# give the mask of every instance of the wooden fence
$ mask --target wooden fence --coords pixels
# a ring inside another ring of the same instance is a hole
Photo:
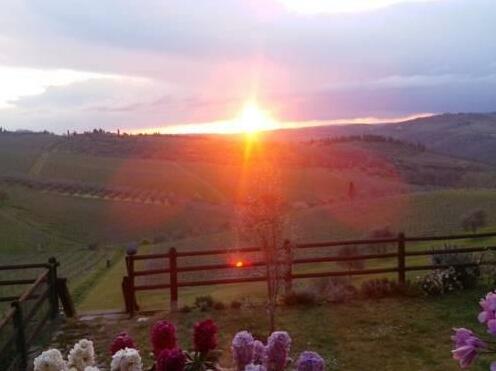
[[[56,319],[59,314],[59,298],[63,305],[64,311],[67,316],[73,316],[75,312],[66,284],[66,280],[57,277],[57,268],[59,264],[55,258],[50,258],[47,264],[29,264],[0,266],[0,271],[12,271],[16,273],[23,271],[23,277],[27,272],[38,273],[36,278],[24,279],[0,280],[0,286],[28,286],[20,295],[0,297],[0,302],[10,302],[10,307],[0,319],[0,370],[26,370],[28,365],[30,347],[37,343],[42,334],[47,334],[46,329],[50,322]]]
[[[286,267],[283,274],[286,289],[291,289],[293,279],[345,276],[387,274],[396,274],[399,283],[405,283],[407,272],[437,269],[450,267],[445,265],[426,264],[408,265],[408,258],[413,257],[431,256],[439,254],[481,253],[496,249],[496,246],[476,246],[439,249],[425,248],[409,250],[408,246],[417,244],[444,241],[471,240],[470,244],[485,239],[496,237],[496,233],[465,234],[459,235],[424,237],[407,237],[402,232],[395,237],[378,239],[351,240],[293,244],[289,241],[285,241],[284,246],[285,257],[279,262]],[[167,253],[139,255],[126,255],[127,276],[123,277],[122,288],[126,311],[132,315],[139,307],[136,298],[136,292],[152,290],[169,290],[171,309],[176,311],[178,300],[178,288],[187,287],[245,283],[266,281],[266,276],[262,275],[248,274],[243,277],[236,277],[213,279],[180,279],[180,274],[188,272],[202,272],[241,269],[249,269],[265,266],[265,262],[261,260],[253,261],[245,266],[239,266],[225,258],[234,252],[238,255],[260,253],[260,248],[254,247],[231,250],[227,249],[190,251],[178,252],[173,246]],[[390,264],[394,261],[394,265],[376,268],[363,269],[331,270],[298,273],[293,271],[295,265],[306,264],[346,262],[371,260],[380,258]],[[345,246],[363,246],[372,247],[385,244],[394,247],[392,252],[371,253],[348,256],[333,255],[308,257],[308,253],[301,257],[297,257],[298,252],[317,250],[338,251],[334,249]],[[208,256],[216,256],[220,257],[216,262],[207,264],[181,265],[177,262],[181,258],[196,258]],[[140,277],[148,277],[157,275],[169,275],[168,282],[149,283],[141,284],[136,281]],[[151,261],[162,266],[154,269],[137,269],[137,262]],[[460,264],[456,265],[466,267],[487,264],[496,264],[496,261],[482,261]]]

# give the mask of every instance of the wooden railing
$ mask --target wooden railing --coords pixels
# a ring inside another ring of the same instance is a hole
[[[414,243],[425,242],[467,240],[478,240],[496,237],[496,233],[469,234],[425,237],[407,237],[401,232],[396,237],[375,239],[351,240],[293,244],[289,241],[285,241],[284,248],[285,256],[280,263],[286,267],[282,278],[285,282],[285,287],[291,289],[292,280],[325,277],[386,274],[396,273],[398,283],[405,283],[407,272],[445,268],[449,266],[432,264],[408,265],[408,257],[430,256],[438,254],[480,253],[496,249],[496,245],[490,246],[464,247],[438,250],[428,249],[408,251],[407,246]],[[240,267],[228,261],[226,257],[234,253],[238,255],[261,253],[260,249],[256,247],[231,250],[227,249],[188,251],[178,252],[172,246],[166,254],[126,255],[127,276],[123,277],[122,288],[126,311],[132,315],[139,307],[136,298],[136,292],[143,291],[169,289],[171,310],[177,309],[178,297],[178,288],[183,287],[218,285],[266,281],[266,277],[262,274],[247,274],[242,277],[235,277],[210,279],[180,279],[180,274],[188,272],[201,272],[242,269],[247,271],[254,268],[265,266],[265,262],[261,260],[256,260]],[[373,260],[381,259],[391,263],[391,258],[395,261],[394,265],[376,268],[363,269],[331,270],[293,273],[293,266],[303,264],[332,263]],[[308,252],[301,257],[294,257],[299,252],[323,249],[332,251],[336,248],[346,246],[372,246],[380,244],[394,245],[394,252],[358,254],[351,256],[329,255],[308,257]],[[178,258],[194,258],[220,255],[221,259],[209,264],[183,265],[178,264]],[[140,283],[136,281],[140,277],[148,277],[158,275],[169,275],[168,282],[161,281],[157,283]],[[159,262],[162,267],[147,269],[137,269],[137,263],[146,261]],[[482,261],[460,264],[456,266],[473,266],[485,264],[496,264],[496,261]]]
[[[37,277],[32,279],[22,279],[0,280],[0,286],[16,286],[28,285],[26,289],[22,291],[20,295],[13,295],[0,297],[0,302],[10,302],[10,307],[0,320],[0,370],[27,370],[28,364],[30,347],[36,343],[42,335],[47,333],[46,329],[50,321],[55,320],[59,314],[59,297],[67,316],[74,316],[74,308],[68,292],[65,279],[57,278],[57,268],[59,264],[55,258],[51,258],[47,264],[29,264],[0,266],[0,271],[12,271],[16,274],[21,271],[26,272],[38,272]]]

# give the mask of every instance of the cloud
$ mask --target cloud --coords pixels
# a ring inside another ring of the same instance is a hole
[[[278,0],[280,3],[285,5],[288,9],[307,14],[332,13],[351,13],[367,11],[378,9],[390,6],[407,2],[415,2],[436,1],[434,0],[349,0],[345,1],[339,0],[308,0],[304,1],[298,0]]]
[[[68,85],[75,82],[84,81],[92,79],[114,79],[118,78],[117,76],[62,69],[50,70],[45,70],[30,68],[24,68],[0,66],[0,79],[2,86],[0,89],[0,109],[13,105],[13,102],[21,97],[42,94],[50,87],[54,87]]]
[[[0,110],[0,120],[9,127],[63,128],[65,124],[84,130],[100,125],[119,127],[156,126],[225,119],[234,116],[246,100],[255,95],[283,118],[312,120],[389,115],[399,116],[418,112],[469,111],[487,110],[493,102],[496,46],[495,6],[492,0],[449,0],[425,2],[407,2],[370,11],[340,14],[326,12],[310,15],[289,11],[280,0],[205,0],[137,1],[125,0],[93,1],[83,6],[74,1],[60,0],[46,1],[25,0],[4,3],[0,18],[0,65],[39,71],[51,80],[58,70],[67,70],[93,74],[59,84],[41,83],[36,90],[22,89],[23,73],[11,72],[11,88],[0,87],[0,101],[9,102],[12,106]],[[366,2],[353,0],[357,7]],[[325,4],[339,4],[334,0]]]

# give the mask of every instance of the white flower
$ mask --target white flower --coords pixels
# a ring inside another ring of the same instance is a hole
[[[263,365],[255,364],[251,363],[246,365],[244,370],[247,371],[267,371],[266,367]]]
[[[138,351],[135,349],[130,348],[126,348],[120,350],[113,355],[110,368],[111,368],[111,371],[142,371],[142,365],[141,358]]]
[[[77,342],[71,350],[68,357],[68,365],[71,370],[84,371],[86,367],[90,366],[94,366],[95,362],[95,354],[92,340],[82,339],[78,342]]]
[[[84,370],[85,371],[101,371],[98,368],[98,367],[91,366],[87,366]]]
[[[55,349],[51,349],[40,353],[42,354],[34,359],[34,371],[67,371],[67,364],[63,359],[62,355],[59,350]]]

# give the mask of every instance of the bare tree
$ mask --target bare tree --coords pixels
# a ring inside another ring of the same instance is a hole
[[[468,214],[464,216],[461,223],[462,227],[465,231],[470,231],[475,234],[479,228],[486,226],[487,222],[487,215],[484,210],[478,209],[479,210],[474,210]]]
[[[261,247],[265,263],[268,293],[268,308],[271,333],[275,328],[275,314],[278,295],[283,275],[285,251],[283,247],[283,230],[285,222],[282,197],[279,186],[279,177],[276,171],[268,167],[260,169],[254,178],[253,185],[244,190],[246,194],[239,205],[241,227],[244,232],[248,232],[249,236]]]

